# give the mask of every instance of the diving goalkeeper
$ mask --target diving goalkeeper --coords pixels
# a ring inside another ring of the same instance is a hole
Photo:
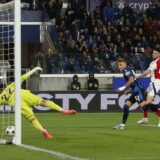
[[[49,133],[46,129],[44,129],[35,116],[32,110],[32,107],[35,106],[42,106],[47,107],[51,109],[55,110],[61,113],[69,115],[75,114],[77,112],[74,110],[66,110],[62,108],[56,104],[50,101],[45,100],[41,98],[36,95],[32,94],[29,90],[21,89],[21,112],[24,117],[33,124],[33,126],[37,129],[43,134],[45,138],[49,139],[53,138],[53,135]],[[0,95],[0,105],[8,105],[14,107],[15,105],[15,96],[14,91],[15,87],[15,83],[14,82],[10,84],[2,91],[2,92]],[[22,76],[21,79],[21,83],[22,83],[26,80],[34,73],[37,71],[41,71],[43,70],[39,67],[36,67],[30,71]]]

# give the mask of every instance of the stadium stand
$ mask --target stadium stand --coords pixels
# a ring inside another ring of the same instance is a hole
[[[160,2],[158,1],[150,5],[150,6],[145,13],[138,13],[134,12],[130,6],[126,2],[124,8],[118,8],[118,6],[113,7],[111,1],[102,1],[101,5],[96,7],[96,8],[93,12],[87,13],[84,7],[80,5],[76,5],[71,2],[65,12],[59,9],[55,18],[56,22],[55,26],[50,29],[50,34],[55,45],[57,49],[60,54],[63,68],[63,73],[106,73],[110,72],[113,73],[117,73],[116,58],[121,57],[127,59],[131,66],[132,66],[138,71],[142,71],[146,69],[151,60],[150,54],[151,48],[160,47],[160,17],[157,15],[160,15]],[[50,58],[52,59],[52,55]]]

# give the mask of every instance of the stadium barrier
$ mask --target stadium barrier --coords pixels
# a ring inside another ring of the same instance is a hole
[[[122,111],[124,104],[129,95],[125,95],[121,94],[111,91],[106,92],[102,91],[82,91],[78,92],[64,91],[47,92],[43,91],[44,92],[34,92],[34,93],[43,98],[47,100],[50,100],[58,104],[64,108],[67,109],[74,109],[78,111],[79,112],[118,112]],[[32,109],[36,112],[50,112],[52,111],[48,108],[40,106],[36,106]],[[130,110],[137,112],[140,111],[140,110],[137,103],[135,103],[131,108]],[[159,104],[160,102],[160,97],[157,95],[154,101],[154,104]],[[7,105],[5,109],[8,111],[12,111],[13,108],[12,108],[8,106]],[[2,107],[0,107],[0,110],[4,108]]]
[[[70,86],[73,79],[73,75],[75,74],[41,74],[39,78],[39,76],[35,76],[31,77],[30,89],[34,91],[66,91],[71,90]],[[95,74],[95,78],[97,78],[99,82],[99,90],[101,91],[112,90],[116,88],[114,87],[122,87],[120,86],[124,85],[124,79],[122,74],[111,74],[108,73],[104,74]],[[88,90],[87,86],[88,74],[77,74],[79,78],[79,82],[81,83],[81,90]],[[140,80],[143,83],[141,84],[145,84],[145,88],[147,87],[149,82],[149,78],[144,78]],[[118,80],[118,84],[117,82]]]
[[[72,78],[74,74],[41,74],[40,77],[32,77],[31,80],[32,82],[30,88],[31,90],[40,91],[66,91],[70,90],[70,85],[73,79],[74,78]],[[95,78],[97,78],[99,82],[99,90],[112,90],[112,83],[113,77],[122,77],[122,74],[110,74],[106,73],[108,74],[95,74]],[[81,90],[87,90],[87,82],[89,75],[87,74],[77,74],[79,78],[79,82],[81,83]]]

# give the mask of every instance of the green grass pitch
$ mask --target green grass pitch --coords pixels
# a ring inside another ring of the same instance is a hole
[[[160,160],[160,128],[153,126],[143,126],[136,123],[142,117],[142,113],[131,113],[127,125],[126,130],[120,131],[111,129],[112,127],[120,123],[122,115],[121,113],[79,113],[74,116],[67,116],[56,113],[47,113],[45,114],[36,114],[42,125],[52,133],[54,134],[54,139],[50,140],[44,139],[42,135],[38,131],[34,129],[30,123],[23,119],[23,144],[34,146],[48,150],[64,153],[71,156],[78,157],[85,159],[94,160]],[[61,160],[64,158],[59,158],[53,155],[36,151],[32,151],[19,147],[12,145],[0,145],[0,159],[5,160]],[[152,113],[149,114],[150,120],[150,124],[158,125],[158,118]]]

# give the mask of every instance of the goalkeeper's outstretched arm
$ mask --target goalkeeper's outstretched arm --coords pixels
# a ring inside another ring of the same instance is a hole
[[[42,68],[40,67],[36,67],[34,68],[28,72],[21,76],[21,83],[22,83],[26,80],[33,74],[38,71],[42,71]]]
[[[24,75],[21,76],[21,83],[22,83],[26,80],[33,74],[37,71],[42,71],[42,68],[38,67],[36,67],[30,71],[29,72],[24,74]],[[6,87],[14,87],[15,83],[16,82],[12,82],[11,84]]]

